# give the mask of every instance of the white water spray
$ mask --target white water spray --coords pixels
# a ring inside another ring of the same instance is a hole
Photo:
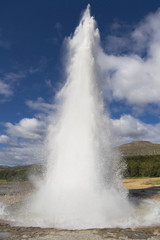
[[[72,38],[68,40],[69,50],[69,57],[67,67],[67,80],[64,86],[57,96],[58,105],[57,106],[57,113],[52,117],[52,121],[48,131],[47,145],[48,159],[48,168],[46,178],[44,183],[37,194],[33,206],[34,212],[42,216],[43,224],[61,228],[81,228],[104,227],[107,223],[110,227],[115,221],[117,222],[128,214],[129,203],[126,199],[126,191],[123,187],[120,180],[120,162],[118,157],[112,148],[110,140],[110,131],[109,120],[105,113],[100,88],[97,58],[100,45],[100,40],[99,33],[94,18],[90,16],[90,10],[88,6]],[[126,210],[126,215],[124,212],[124,207]]]

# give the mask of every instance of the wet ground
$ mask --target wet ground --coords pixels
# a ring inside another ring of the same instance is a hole
[[[154,240],[159,240],[160,238],[160,229],[159,227],[132,229],[122,229],[118,228],[106,229],[102,229],[80,230],[67,230],[47,229],[27,227],[12,227],[6,223],[2,222],[1,224],[0,222],[0,239],[9,239],[20,240],[24,239],[31,240],[82,240],[99,240],[108,239],[112,240],[116,239],[123,240],[133,240],[135,239],[140,240],[146,239],[151,240],[156,239]]]
[[[110,239],[115,240],[113,239],[126,240],[141,240],[145,239],[152,240],[160,240],[160,226],[141,228],[129,229],[131,228],[122,229],[118,228],[104,229],[77,230],[61,230],[48,228],[28,227],[18,227],[12,226],[7,222],[0,220],[0,239],[7,239],[20,240],[24,239],[31,240],[75,240],[97,240]],[[17,202],[23,201],[29,194],[33,188],[31,184],[27,183],[15,183],[11,184],[0,184],[0,202],[4,203],[8,205],[13,204]],[[132,196],[144,199],[145,198],[149,198],[160,199],[160,186],[155,186],[143,189],[130,189],[129,193],[131,197]]]
[[[1,202],[7,205],[13,204],[17,202],[23,201],[25,198],[29,196],[33,189],[33,187],[31,183],[27,182],[20,183],[18,182],[19,183],[2,184],[0,184],[0,202]]]

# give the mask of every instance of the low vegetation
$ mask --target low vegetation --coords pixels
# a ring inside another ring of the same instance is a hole
[[[156,144],[146,141],[135,141],[130,143],[124,144],[118,147],[119,151],[125,156],[137,156],[156,155],[160,155],[160,144]]]
[[[124,159],[126,163],[127,167],[125,173],[124,172],[124,177],[128,178],[147,177],[160,177],[160,155],[153,155],[149,156],[126,156]],[[4,167],[0,166],[0,183],[3,183],[17,181],[27,181],[31,175],[42,175],[43,171],[43,167],[40,163],[36,165],[23,166],[9,167]]]
[[[160,177],[160,155],[147,155],[145,156],[126,156],[125,159],[127,166],[127,168],[125,172],[125,177]]]
[[[28,181],[30,177],[30,176],[41,175],[43,174],[43,166],[40,164],[32,164],[34,165],[22,166],[10,167],[4,166],[0,166],[0,183],[3,184],[7,183],[8,182],[24,181]]]
[[[136,141],[131,143],[125,144],[119,147],[118,148],[124,157],[124,161],[126,162],[127,167],[123,177],[127,178],[156,177],[160,177],[160,144],[155,144],[145,141]],[[15,181],[27,181],[31,175],[40,175],[40,177],[43,173],[44,168],[42,164],[33,164],[35,165],[23,166],[10,167],[6,166],[0,166],[0,183],[4,183]]]

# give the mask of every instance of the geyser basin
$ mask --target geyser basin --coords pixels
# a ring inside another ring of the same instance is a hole
[[[68,63],[66,67],[66,83],[56,97],[57,112],[52,115],[46,141],[47,157],[47,170],[45,178],[36,192],[24,206],[16,211],[16,215],[8,213],[8,218],[12,218],[17,224],[33,226],[49,227],[71,229],[79,229],[94,228],[139,226],[140,223],[147,224],[159,222],[158,211],[159,213],[159,205],[154,205],[155,210],[153,215],[149,209],[153,208],[153,204],[149,202],[143,202],[142,207],[138,205],[129,202],[127,190],[123,186],[121,182],[122,163],[120,158],[113,148],[111,142],[111,136],[109,118],[104,108],[101,90],[100,78],[101,74],[98,58],[102,52],[99,34],[94,18],[90,16],[90,10],[88,6],[73,36],[68,39]]]

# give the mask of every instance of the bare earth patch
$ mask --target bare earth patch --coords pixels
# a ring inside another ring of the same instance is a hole
[[[124,179],[123,182],[124,186],[128,188],[130,196],[132,196],[142,198],[147,198],[154,199],[160,201],[160,178],[139,178],[135,179]]]
[[[160,186],[160,178],[156,177],[157,178],[139,178],[133,179],[135,178],[129,179],[124,179],[123,182],[125,186],[129,189],[138,189],[147,188],[151,187]]]

